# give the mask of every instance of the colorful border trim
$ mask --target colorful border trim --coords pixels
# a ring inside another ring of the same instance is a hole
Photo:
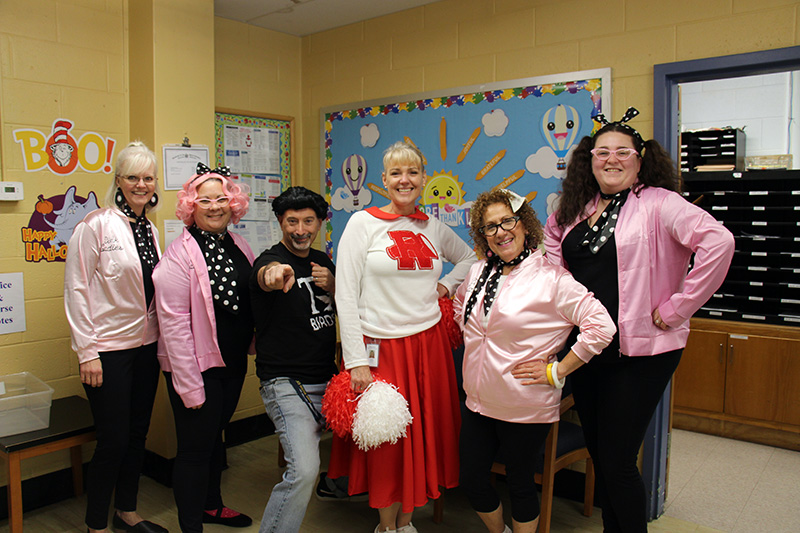
[[[224,165],[223,125],[233,125],[249,127],[262,127],[280,130],[280,144],[281,191],[287,190],[291,185],[291,135],[290,122],[283,120],[263,118],[216,112],[215,117],[215,144],[216,166]]]

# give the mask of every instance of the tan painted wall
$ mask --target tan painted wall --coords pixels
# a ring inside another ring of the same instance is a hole
[[[642,113],[633,124],[645,136],[652,134],[653,64],[695,59],[800,45],[800,3],[789,0],[670,0],[664,1],[634,0],[444,0],[437,3],[303,37],[303,156],[308,174],[321,178],[319,109],[329,106],[422,92],[522,78],[607,67],[611,67],[614,116],[633,104]]]
[[[39,194],[47,197],[64,193],[70,185],[77,185],[77,195],[84,196],[92,189],[101,198],[113,179],[108,174],[79,171],[63,178],[45,169],[31,174],[24,171],[22,152],[13,139],[12,130],[31,127],[49,136],[54,119],[61,117],[74,120],[76,137],[89,130],[114,139],[123,146],[129,141],[125,2],[121,0],[88,2],[45,0],[3,0],[0,4],[0,153],[3,180],[23,182],[25,198],[22,202],[0,202],[0,272],[23,272],[24,277],[27,332],[0,335],[0,374],[29,371],[55,388],[55,398],[84,393],[77,375],[77,358],[70,348],[69,331],[63,308],[63,263],[25,262],[20,227],[27,226]],[[67,455],[52,454],[22,463],[23,477],[29,477],[34,473],[64,468]],[[3,467],[0,484],[5,484],[5,471]]]
[[[241,111],[245,114],[265,114],[294,118],[295,142],[300,140],[301,111],[300,88],[300,38],[220,18],[215,18],[215,104],[217,109]],[[259,380],[255,374],[254,359],[250,357],[250,365],[234,420],[265,413],[259,390]],[[302,161],[295,146],[294,166],[295,184],[305,185]]]

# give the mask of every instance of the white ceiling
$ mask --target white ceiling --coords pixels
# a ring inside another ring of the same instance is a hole
[[[439,0],[215,0],[215,15],[221,17],[280,32],[297,36],[303,36],[365,20],[431,3]]]

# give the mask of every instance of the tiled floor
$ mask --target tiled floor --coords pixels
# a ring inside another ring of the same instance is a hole
[[[774,533],[800,532],[800,453],[676,430],[673,434],[669,489],[665,515],[650,524],[650,533],[727,532]],[[277,441],[274,436],[229,449],[229,468],[224,475],[223,493],[227,504],[251,515],[257,522],[247,529],[235,530],[213,525],[205,527],[208,533],[255,533],[271,487],[279,480],[282,471],[277,468]],[[321,502],[312,498],[302,529],[302,533],[345,532],[370,533],[377,522],[377,513],[364,503]],[[432,503],[417,511],[413,521],[421,533],[482,532],[484,528],[460,491],[455,489],[446,493],[444,523],[437,525],[432,522]],[[48,507],[26,512],[25,532],[84,532],[85,528],[82,523],[85,501],[84,497],[70,499]],[[179,532],[171,491],[148,478],[142,478],[139,505],[142,515],[166,526],[173,532]],[[554,505],[552,533],[601,532],[602,528],[599,508],[590,519],[581,515],[582,503],[557,499]],[[323,464],[327,463],[329,444],[327,439],[323,444]],[[8,521],[1,521],[0,533],[9,533]]]
[[[794,533],[800,531],[800,452],[792,451],[679,430],[672,433],[669,487],[664,515],[729,532]]]

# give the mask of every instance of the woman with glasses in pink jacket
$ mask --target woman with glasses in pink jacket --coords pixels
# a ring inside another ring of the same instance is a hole
[[[78,355],[81,379],[94,417],[97,445],[87,473],[87,508],[85,520],[90,532],[107,532],[108,510],[114,494],[113,526],[116,530],[149,533],[164,533],[167,529],[143,519],[136,511],[139,479],[158,379],[156,344],[158,335],[152,274],[160,255],[157,230],[146,216],[158,203],[157,156],[142,143],[137,141],[131,143],[119,153],[112,182],[105,199],[105,207],[91,212],[76,226],[69,242],[65,270],[64,301],[72,339],[72,348]]]
[[[646,491],[637,466],[637,456],[647,427],[659,401],[678,364],[689,333],[689,319],[724,281],[735,247],[731,233],[705,211],[679,196],[680,180],[669,154],[654,140],[644,141],[641,135],[626,122],[639,113],[631,107],[620,121],[608,123],[601,114],[595,119],[603,125],[593,136],[583,138],[571,156],[557,212],[550,216],[545,227],[545,245],[549,261],[564,266],[604,304],[619,329],[610,346],[571,376],[573,393],[589,451],[595,464],[605,532],[647,532]],[[690,270],[690,257],[695,256]]]
[[[538,247],[542,239],[542,225],[525,199],[511,191],[502,189],[479,194],[470,211],[470,232],[479,255],[485,258],[474,265],[457,291],[454,304],[456,322],[462,327],[464,336],[463,386],[466,394],[460,439],[460,483],[472,506],[491,533],[506,533],[512,530],[504,524],[502,504],[490,479],[492,465],[501,449],[506,466],[514,533],[533,533],[537,530],[540,507],[534,481],[537,458],[552,424],[559,419],[561,392],[566,376],[587,362],[610,342],[615,327],[602,304],[564,269],[547,261]],[[567,346],[570,352],[559,362],[556,357],[576,324],[580,329],[580,336]]]
[[[176,214],[186,225],[182,233],[169,246],[154,273],[158,317],[161,333],[158,346],[158,359],[164,374],[175,421],[178,447],[173,469],[173,486],[181,530],[185,532],[202,532],[204,523],[214,523],[235,527],[248,527],[252,521],[249,517],[223,505],[220,488],[224,459],[222,433],[237,406],[247,367],[247,353],[253,353],[254,328],[248,286],[254,256],[247,242],[240,236],[228,230],[229,224],[238,222],[248,209],[248,192],[230,179],[230,171],[226,166],[212,170],[200,163],[196,174],[186,182],[179,193]]]

